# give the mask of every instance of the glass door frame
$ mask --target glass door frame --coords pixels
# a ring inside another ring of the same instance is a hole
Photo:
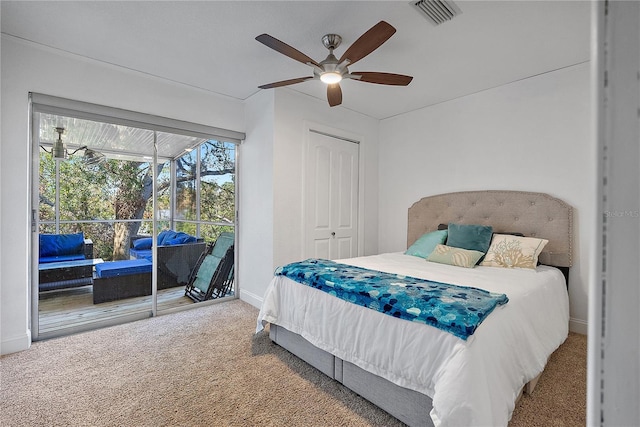
[[[145,114],[39,94],[29,93],[29,148],[31,156],[31,170],[29,187],[31,188],[30,206],[31,222],[31,251],[29,296],[30,300],[30,328],[32,340],[45,339],[128,322],[189,309],[211,303],[217,303],[217,300],[158,311],[157,300],[157,244],[152,245],[152,303],[150,311],[118,316],[111,319],[96,321],[85,325],[66,328],[59,333],[40,333],[39,322],[39,282],[38,257],[40,221],[39,216],[40,202],[39,198],[40,168],[39,120],[34,119],[41,113],[50,113],[75,118],[81,118],[107,123],[120,124],[154,131],[152,168],[156,169],[158,162],[157,132],[161,131],[181,135],[204,135],[208,139],[234,143],[237,148],[244,139],[244,133],[191,123]],[[235,149],[235,172],[234,219],[236,266],[238,250],[238,194],[239,190],[238,173],[238,150]],[[153,172],[152,217],[153,240],[157,242],[158,229],[157,204],[158,179],[157,174]],[[236,274],[234,283],[235,291],[233,297],[224,297],[220,301],[239,297],[239,288]],[[59,194],[59,165],[56,165],[56,193]],[[60,231],[58,214],[56,216],[56,232]],[[171,170],[175,171],[175,158],[171,163]],[[56,210],[61,206],[57,196]],[[172,186],[175,186],[175,175],[172,179]],[[175,209],[173,203],[171,209]]]

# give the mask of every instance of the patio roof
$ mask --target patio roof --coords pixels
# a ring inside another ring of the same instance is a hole
[[[40,113],[40,123],[38,135],[40,145],[47,147],[52,146],[58,135],[55,131],[55,127],[65,127],[65,132],[61,138],[69,151],[84,146],[104,154],[109,158],[136,160],[149,160],[153,157],[154,137],[154,131],[145,129],[45,113]],[[157,140],[158,158],[165,160],[177,158],[189,150],[208,140],[207,139],[157,131]]]

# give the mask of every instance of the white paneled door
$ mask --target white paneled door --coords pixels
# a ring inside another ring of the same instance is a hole
[[[357,256],[358,236],[358,163],[359,147],[358,143],[310,130],[308,136],[308,144],[306,168],[305,214],[306,232],[305,248],[307,257],[330,259],[348,258]]]

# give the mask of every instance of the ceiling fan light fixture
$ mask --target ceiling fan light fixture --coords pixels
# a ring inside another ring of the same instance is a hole
[[[321,73],[320,79],[323,83],[328,84],[334,84],[338,83],[342,80],[342,76],[340,73],[336,72],[326,72],[322,74]]]
[[[68,159],[68,155],[67,150],[64,144],[60,142],[56,141],[53,146],[52,149],[51,153],[54,160],[64,160]]]

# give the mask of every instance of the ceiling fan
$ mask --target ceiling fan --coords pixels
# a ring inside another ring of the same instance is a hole
[[[329,50],[329,54],[323,61],[318,62],[283,42],[267,34],[262,34],[256,37],[256,40],[273,49],[289,57],[312,67],[314,76],[296,78],[258,86],[262,89],[275,88],[318,79],[327,84],[327,96],[330,107],[340,105],[342,101],[342,92],[339,82],[345,79],[351,79],[363,82],[387,85],[407,86],[412,80],[412,76],[389,73],[375,72],[350,72],[347,67],[357,62],[374,51],[390,38],[397,30],[385,21],[380,21],[361,36],[349,47],[338,60],[332,52],[340,45],[342,38],[336,34],[328,34],[322,37],[322,43]]]
[[[77,152],[83,150],[85,151],[81,161],[88,165],[95,165],[102,162],[107,158],[104,154],[91,149],[84,145],[70,152],[68,150],[62,139],[62,135],[66,132],[64,127],[55,127],[55,132],[58,133],[58,138],[54,143],[51,150],[47,150],[43,145],[39,145],[44,151],[51,154],[54,160],[66,160]]]

